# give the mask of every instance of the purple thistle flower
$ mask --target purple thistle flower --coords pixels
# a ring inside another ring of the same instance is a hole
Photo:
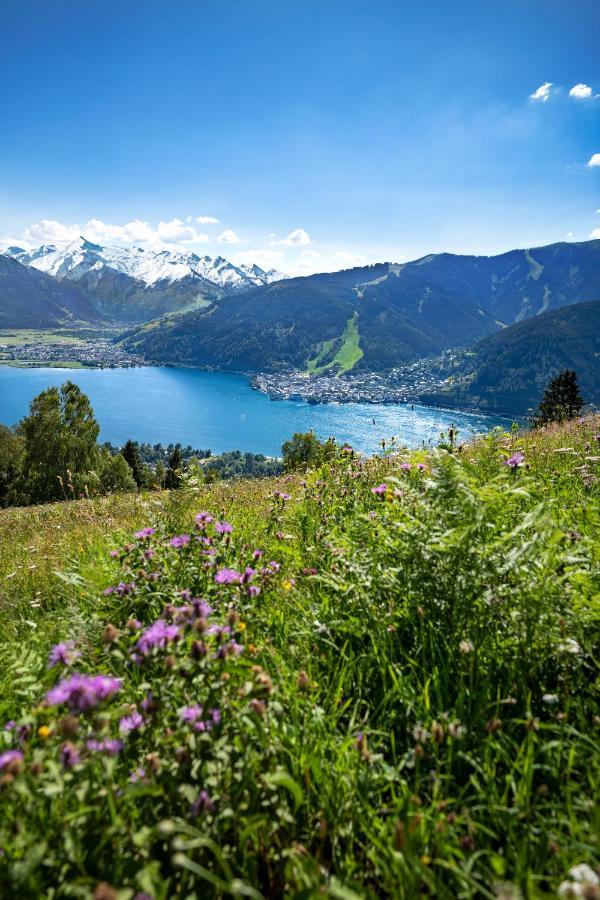
[[[51,705],[57,705],[66,704],[72,711],[84,712],[94,708],[120,690],[123,682],[119,679],[105,675],[97,675],[75,674],[68,678],[62,680],[46,694],[46,704]]]
[[[72,768],[80,762],[80,754],[77,747],[72,742],[67,741],[60,747],[59,756],[60,761],[64,768]]]
[[[523,453],[517,451],[509,458],[505,461],[505,465],[515,470],[523,464],[525,457]]]
[[[427,466],[422,462],[417,464],[417,469],[422,472],[426,470]]]
[[[255,549],[252,554],[252,558],[256,560],[262,557],[264,553],[265,552],[259,549]]]
[[[150,537],[155,533],[155,529],[151,527],[148,527],[135,532],[134,536],[139,540],[146,539]]]
[[[116,756],[122,750],[123,746],[122,741],[115,739],[104,739],[106,740],[89,739],[86,743],[86,747],[91,752],[105,753],[110,756]]]
[[[288,493],[280,491],[275,491],[274,496],[277,499],[279,499],[285,502],[291,499],[291,495]]]
[[[158,619],[143,632],[136,645],[136,650],[143,656],[147,655],[153,648],[158,647],[164,648],[168,642],[176,640],[179,635],[179,629],[177,625],[170,624],[166,623],[164,619]]]
[[[246,566],[245,571],[241,579],[242,583],[248,583],[256,574],[256,570],[249,566]]]
[[[119,730],[121,734],[125,735],[138,730],[144,726],[145,721],[141,714],[136,710],[121,719],[119,723]]]
[[[146,780],[146,772],[145,768],[140,766],[131,772],[129,779],[131,783],[135,783]]]
[[[5,723],[4,728],[5,731],[10,731],[14,729],[16,725],[16,723],[14,720],[10,720]]]
[[[217,571],[215,575],[215,582],[218,584],[226,584],[239,583],[242,579],[241,573],[231,568],[224,568]]]
[[[411,466],[410,462],[405,462],[401,463],[399,468],[404,471],[410,471],[412,467]]]
[[[23,759],[23,753],[19,750],[8,750],[0,755],[0,771],[4,770],[9,765],[14,762],[21,762]]]
[[[119,555],[119,551],[114,549],[112,550],[111,550],[109,554],[111,558],[117,558]]]
[[[180,716],[183,721],[189,724],[193,724],[203,716],[203,707],[196,705],[191,705],[183,708],[180,713]]]
[[[143,554],[145,559],[149,561],[150,560],[154,557],[155,553],[154,549],[149,548],[145,550],[144,550]]]
[[[198,598],[194,598],[192,602],[192,606],[194,611],[195,616],[199,618],[207,618],[212,614],[213,608],[205,600]]]
[[[212,812],[214,809],[214,803],[211,799],[207,791],[203,789],[196,800],[192,805],[191,813],[195,817],[204,812]]]
[[[249,595],[253,597],[258,596],[260,593],[260,587],[257,585],[249,585],[247,589]]]
[[[215,523],[215,528],[218,534],[228,534],[232,533],[233,529],[232,524],[226,521],[219,521]]]
[[[183,534],[172,537],[169,542],[171,547],[177,548],[181,548],[189,544],[191,540],[190,534]]]
[[[382,483],[377,486],[372,488],[371,487],[371,492],[375,495],[384,495],[387,491],[387,483]]]
[[[195,520],[196,526],[203,529],[204,528],[213,521],[213,517],[210,513],[206,512],[201,512],[195,515]]]
[[[75,650],[75,643],[72,641],[58,643],[52,647],[49,655],[48,668],[51,668],[59,664],[66,666],[70,665],[73,661],[81,655],[80,652]]]

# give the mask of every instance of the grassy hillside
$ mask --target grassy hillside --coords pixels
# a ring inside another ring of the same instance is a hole
[[[493,434],[455,452],[397,453],[365,463],[350,453],[305,478],[230,483],[150,497],[114,498],[0,512],[0,723],[0,896],[109,898],[278,897],[553,897],[573,866],[598,864],[598,732],[595,647],[600,617],[600,416],[533,434]]]

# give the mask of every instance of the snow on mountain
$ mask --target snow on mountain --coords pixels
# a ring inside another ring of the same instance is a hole
[[[154,286],[160,283],[174,284],[185,279],[202,279],[225,291],[242,291],[287,277],[273,269],[266,272],[256,265],[235,265],[222,257],[201,256],[191,251],[146,249],[139,247],[127,248],[97,245],[81,237],[65,246],[43,245],[29,252],[18,247],[10,248],[5,252],[23,264],[28,265],[56,278],[79,281],[90,273],[97,276],[106,268],[128,276],[148,286]]]

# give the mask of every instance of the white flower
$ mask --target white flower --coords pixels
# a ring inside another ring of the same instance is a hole
[[[569,874],[576,882],[596,885],[600,884],[600,880],[597,874],[589,865],[583,863],[575,866],[569,870]]]
[[[572,898],[583,897],[582,886],[574,882],[564,880],[560,885],[557,892],[559,897]]]
[[[558,695],[546,693],[542,697],[543,702],[549,705],[554,705],[558,703],[559,699]]]
[[[577,641],[571,638],[568,638],[563,642],[559,644],[558,648],[559,652],[572,654],[575,655],[582,653],[581,648]]]
[[[466,654],[470,653],[474,651],[474,646],[472,642],[468,640],[462,640],[459,644],[459,650],[461,654]]]

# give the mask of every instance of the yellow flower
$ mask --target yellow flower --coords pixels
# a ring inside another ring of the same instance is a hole
[[[243,632],[244,631],[246,630],[247,626],[245,622],[239,622],[237,626],[238,630]]]
[[[51,733],[51,729],[46,725],[43,725],[38,728],[38,736],[44,740],[48,739]]]
[[[282,586],[285,591],[289,591],[291,590],[293,586],[291,582],[286,580],[282,584]]]

